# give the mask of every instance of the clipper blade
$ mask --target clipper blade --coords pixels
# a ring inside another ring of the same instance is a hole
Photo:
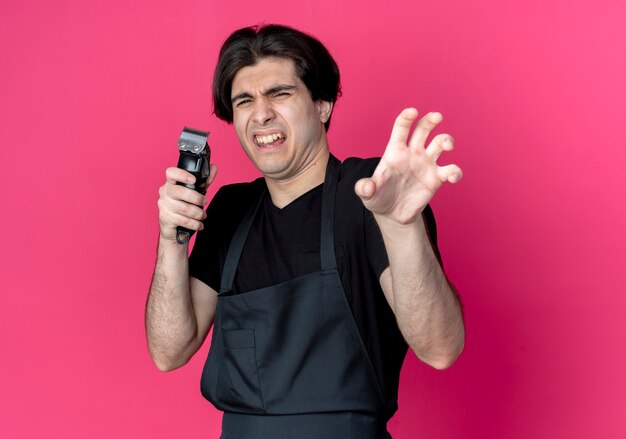
[[[205,132],[191,128],[185,127],[182,132],[178,141],[178,147],[180,151],[188,151],[196,154],[200,154],[206,148],[209,132]]]

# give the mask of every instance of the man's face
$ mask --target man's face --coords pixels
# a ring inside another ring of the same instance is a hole
[[[327,121],[333,104],[323,101],[313,101],[307,88],[296,74],[293,60],[285,58],[263,58],[255,65],[242,68],[235,75],[232,85],[233,123],[240,142],[247,154],[259,170],[267,177],[278,180],[290,180],[301,174],[327,150],[326,134],[323,124]]]

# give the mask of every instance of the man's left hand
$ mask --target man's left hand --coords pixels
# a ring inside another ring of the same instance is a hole
[[[356,193],[362,200],[366,208],[378,216],[384,217],[400,224],[410,224],[414,222],[444,182],[457,183],[462,177],[462,171],[457,165],[437,166],[437,160],[443,151],[451,151],[454,146],[452,137],[447,134],[440,134],[434,137],[426,149],[425,144],[430,132],[444,119],[440,113],[431,112],[421,118],[407,144],[411,126],[418,116],[417,110],[413,108],[403,109],[395,121],[388,145],[372,177],[359,180],[355,186]]]

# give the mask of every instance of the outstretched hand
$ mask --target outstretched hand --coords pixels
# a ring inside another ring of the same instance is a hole
[[[457,183],[462,177],[462,171],[457,165],[437,166],[437,160],[443,151],[450,151],[454,148],[452,136],[445,134],[440,134],[434,137],[426,149],[425,144],[430,132],[444,119],[440,113],[432,112],[427,114],[420,119],[409,140],[409,134],[411,126],[418,116],[417,110],[413,108],[403,109],[395,121],[389,142],[381,159],[372,176],[358,181],[355,186],[355,190],[367,209],[379,216],[385,217],[400,224],[409,224],[415,221],[444,182]]]

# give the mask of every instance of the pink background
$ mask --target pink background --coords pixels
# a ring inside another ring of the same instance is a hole
[[[218,437],[220,416],[199,393],[199,377],[209,344],[184,368],[168,374],[158,372],[148,356],[143,326],[143,310],[155,258],[157,232],[157,190],[164,180],[164,169],[177,163],[176,141],[183,125],[212,130],[210,143],[221,171],[215,186],[256,177],[230,128],[211,115],[210,82],[220,43],[236,27],[262,22],[284,22],[313,33],[326,43],[342,68],[344,96],[338,103],[330,132],[331,148],[338,157],[380,155],[396,114],[405,106],[441,111],[446,119],[441,129],[456,137],[457,150],[441,160],[461,164],[466,176],[460,185],[445,187],[434,201],[445,265],[465,304],[468,337],[464,354],[451,369],[439,373],[408,357],[403,370],[399,411],[389,426],[395,438],[626,438],[625,268],[624,135],[626,108],[626,8],[624,1],[417,1],[371,2],[324,0],[308,3],[285,1],[25,1],[3,2],[0,8],[0,190],[1,212],[0,303],[0,438]]]

